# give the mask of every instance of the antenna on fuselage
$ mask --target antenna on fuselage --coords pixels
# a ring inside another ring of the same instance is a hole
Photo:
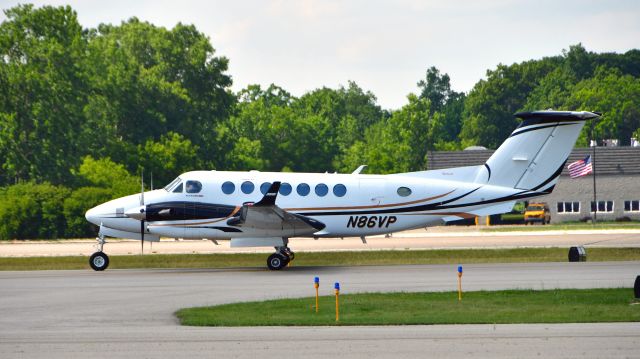
[[[360,174],[364,169],[365,167],[366,169],[367,165],[360,165],[357,169],[352,172],[352,174]]]

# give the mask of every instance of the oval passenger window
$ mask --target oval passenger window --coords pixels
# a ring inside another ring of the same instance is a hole
[[[292,192],[292,188],[290,184],[285,182],[283,182],[280,187],[279,192],[281,195],[287,196]]]
[[[412,192],[410,188],[406,187],[399,187],[397,190],[397,194],[402,197],[406,197],[410,195],[411,195]]]
[[[232,182],[228,181],[222,184],[222,189],[223,193],[228,194],[228,195],[233,193],[235,190],[235,186]]]
[[[255,186],[252,182],[248,181],[246,181],[241,184],[241,191],[246,194],[250,194],[254,191],[255,187]]]
[[[326,184],[321,183],[315,186],[315,194],[321,197],[325,196],[328,192],[328,188]]]
[[[310,189],[309,185],[305,183],[302,183],[298,185],[296,189],[297,193],[301,196],[306,196],[310,193]]]
[[[342,197],[346,194],[347,190],[344,184],[338,184],[333,187],[333,191],[334,195],[338,197]]]

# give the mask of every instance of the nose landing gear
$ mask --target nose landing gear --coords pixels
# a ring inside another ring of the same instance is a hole
[[[106,242],[103,235],[96,238],[97,241],[97,249],[98,251],[91,255],[90,260],[89,258],[89,263],[92,269],[96,271],[102,271],[108,268],[109,262],[109,258],[103,251],[103,246]]]

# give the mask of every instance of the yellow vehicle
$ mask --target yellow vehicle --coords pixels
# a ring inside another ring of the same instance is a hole
[[[530,203],[527,207],[524,214],[524,218],[525,224],[542,223],[543,225],[550,223],[550,211],[548,205],[543,202],[541,203]]]

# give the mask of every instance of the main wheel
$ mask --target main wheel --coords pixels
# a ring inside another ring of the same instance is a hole
[[[109,263],[109,259],[107,255],[105,253],[101,252],[95,252],[90,258],[89,263],[92,269],[96,271],[102,271],[106,269],[108,267]]]
[[[279,270],[283,268],[287,265],[289,261],[287,257],[279,253],[275,253],[271,255],[270,255],[267,260],[267,265],[270,270]]]

